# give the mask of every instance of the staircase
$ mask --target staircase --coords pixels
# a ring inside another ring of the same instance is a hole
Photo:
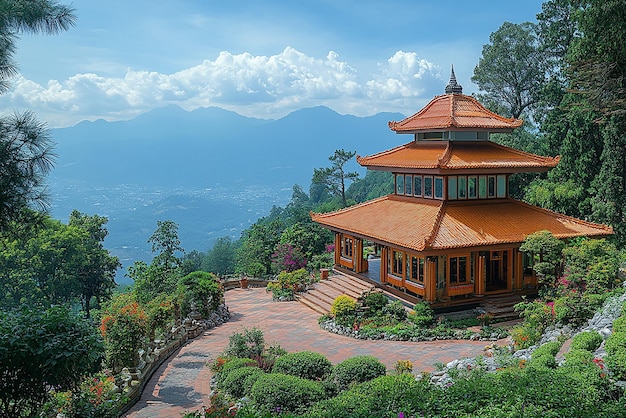
[[[519,313],[514,310],[515,305],[523,300],[521,294],[505,294],[501,295],[492,295],[485,297],[480,306],[495,319],[500,321],[519,318]]]
[[[306,292],[298,295],[298,301],[321,315],[326,314],[330,311],[331,305],[335,298],[341,295],[346,295],[356,299],[365,291],[372,289],[374,286],[357,278],[333,271],[328,279],[322,280],[314,285],[315,286]]]

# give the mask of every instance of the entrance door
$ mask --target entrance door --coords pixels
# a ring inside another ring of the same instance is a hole
[[[508,283],[508,266],[509,250],[498,250],[496,251],[485,251],[480,253],[488,260],[486,268],[486,291],[490,292],[494,291],[505,290],[509,288]]]

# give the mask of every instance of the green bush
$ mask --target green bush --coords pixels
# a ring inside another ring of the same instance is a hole
[[[370,314],[376,314],[382,311],[383,307],[384,307],[389,303],[389,299],[384,293],[375,291],[373,292],[369,292],[364,298],[364,306],[368,307]]]
[[[533,359],[536,356],[550,355],[553,357],[557,355],[560,349],[562,344],[557,341],[551,341],[542,345],[533,351],[532,355]]]
[[[250,398],[252,402],[260,411],[265,413],[286,412],[293,412],[297,413],[303,411],[315,402],[324,399],[325,393],[321,383],[298,377],[277,373],[266,374],[261,375],[252,386],[250,392]]]
[[[612,328],[613,332],[626,332],[626,315],[623,315],[619,317],[613,322]]]
[[[223,381],[222,388],[232,396],[236,398],[240,398],[247,394],[256,380],[265,373],[261,369],[255,366],[247,366],[239,368],[230,371],[227,376]]]
[[[607,355],[605,358],[606,364],[616,377],[620,379],[626,379],[626,331],[618,331],[620,332],[615,332],[606,340],[605,347]]]
[[[382,311],[383,315],[387,315],[398,321],[402,321],[406,320],[407,316],[407,312],[402,302],[396,300],[391,302],[383,307]]]
[[[346,295],[339,295],[333,302],[331,306],[330,315],[334,317],[336,322],[341,325],[346,326],[351,326],[355,319],[357,304],[356,300]]]
[[[412,312],[407,316],[413,323],[419,327],[429,327],[434,321],[434,313],[430,305],[426,302],[420,302],[414,306],[413,312]]]
[[[339,390],[345,390],[351,385],[365,382],[386,374],[386,366],[380,362],[377,358],[367,355],[349,358],[339,363],[332,368],[330,379],[337,385]]]
[[[566,365],[571,366],[586,365],[592,363],[594,359],[594,356],[592,352],[588,350],[580,348],[572,348],[569,352],[565,353]]]
[[[572,340],[571,350],[580,349],[588,351],[593,352],[600,346],[603,340],[602,336],[598,332],[594,331],[590,331],[576,334]]]
[[[223,364],[219,373],[218,386],[221,387],[232,371],[245,367],[256,366],[256,362],[249,358],[230,358],[227,362]]]
[[[561,345],[558,341],[551,341],[539,347],[533,352],[531,356],[531,360],[528,364],[528,367],[532,369],[553,369],[557,366],[555,358],[556,355],[560,349]]]
[[[321,380],[329,374],[333,365],[324,355],[309,351],[303,351],[301,352],[290,353],[279,357],[275,360],[272,372],[277,373],[285,374],[311,380]]]
[[[427,378],[419,382],[410,374],[380,376],[372,380],[357,385],[333,398],[319,402],[307,411],[306,416],[312,418],[346,418],[359,417],[398,418],[400,411],[406,416],[441,416],[436,414],[422,413],[431,401],[430,396],[432,390]]]
[[[235,333],[230,336],[229,341],[229,345],[225,352],[227,356],[242,358],[255,358],[260,357],[264,350],[265,346],[264,336],[262,331],[256,328],[250,329],[245,328],[243,333]]]

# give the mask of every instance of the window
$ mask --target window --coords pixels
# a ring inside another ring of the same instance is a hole
[[[435,177],[434,180],[434,197],[437,199],[443,199],[443,178],[441,177]]]
[[[453,200],[457,199],[457,177],[453,176],[449,177],[448,178],[448,199]]]
[[[411,281],[422,284],[424,283],[424,258],[414,256],[410,256],[410,265],[407,265],[407,271],[411,271],[407,278]]]
[[[346,258],[352,259],[353,253],[353,239],[348,237],[344,237],[342,241],[342,255]]]
[[[469,264],[467,254],[462,256],[453,256],[449,258],[450,271],[449,275],[451,284],[462,284],[467,283],[468,275],[468,268]]]
[[[411,175],[405,175],[405,194],[410,196],[411,195],[413,194],[413,187],[412,183],[413,176]]]
[[[422,196],[422,176],[414,176],[414,196]]]
[[[478,197],[481,199],[485,199],[487,196],[487,180],[486,176],[479,176],[478,181],[479,179],[478,193]]]
[[[433,196],[433,178],[430,176],[425,176],[424,179],[424,192],[423,190],[424,197],[432,198]]]
[[[467,197],[467,178],[465,177],[458,177],[458,198],[461,199],[466,199]]]
[[[467,178],[467,186],[468,198],[471,199],[476,199],[477,197],[477,177],[473,176]]]
[[[401,277],[403,276],[403,254],[402,252],[393,250],[392,253],[392,274]]]
[[[506,175],[498,175],[497,178],[497,196],[498,198],[502,198],[506,197]]]
[[[402,174],[397,174],[396,177],[396,194],[400,194],[400,195],[404,194],[404,175]]]
[[[492,198],[496,196],[496,181],[495,176],[489,176],[488,179],[488,197],[491,198]]]

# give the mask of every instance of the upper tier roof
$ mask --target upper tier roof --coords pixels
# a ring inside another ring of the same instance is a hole
[[[407,144],[379,153],[365,157],[357,156],[357,162],[366,168],[383,170],[390,169],[435,169],[442,170],[481,169],[508,169],[530,171],[545,171],[557,165],[559,158],[545,157],[524,152],[489,141],[459,141],[438,140],[434,141],[413,141]]]
[[[312,219],[324,226],[336,231],[349,233],[381,243],[416,251],[429,251],[520,243],[529,235],[540,230],[549,230],[556,238],[569,238],[582,236],[601,237],[611,235],[613,231],[611,227],[584,221],[536,207],[511,199],[502,199],[495,201],[462,201],[448,202],[389,195],[334,212],[322,214],[312,214]]]
[[[437,96],[421,110],[413,115],[399,122],[392,121],[388,123],[391,130],[397,133],[414,133],[431,131],[480,130],[494,132],[508,132],[521,126],[524,121],[517,119],[503,117],[487,109],[471,96],[455,93],[451,93]]]

